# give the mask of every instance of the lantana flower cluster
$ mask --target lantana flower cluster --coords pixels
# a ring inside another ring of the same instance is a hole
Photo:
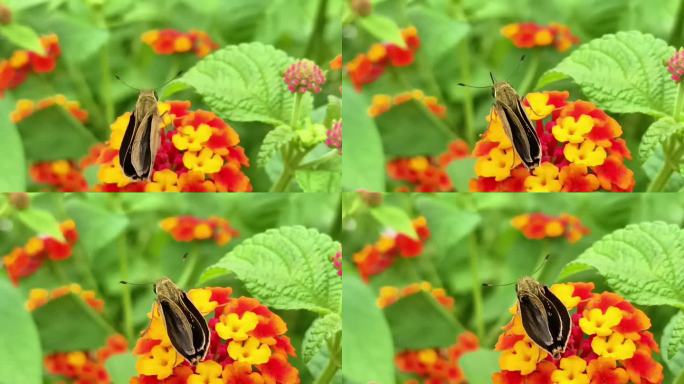
[[[57,191],[64,192],[84,192],[88,190],[88,185],[86,180],[77,164],[69,160],[57,160],[53,161],[40,162],[32,164],[29,169],[29,174],[35,183],[46,185]]]
[[[320,93],[322,87],[326,82],[326,76],[320,67],[314,62],[308,59],[303,59],[297,61],[290,66],[283,75],[283,80],[290,92],[295,93],[303,94],[307,92]]]
[[[212,216],[206,219],[185,215],[187,216],[175,216],[166,218],[161,221],[160,226],[164,231],[172,235],[175,240],[181,242],[187,242],[209,240],[213,240],[217,245],[221,246],[229,243],[235,237],[239,236],[239,232],[232,228],[228,220],[217,216]]]
[[[652,353],[660,351],[652,333],[647,330],[652,326],[648,316],[617,294],[611,292],[593,293],[594,283],[566,283],[553,285],[550,289],[571,313],[572,328],[567,347],[560,360],[555,360],[546,352],[533,343],[524,331],[517,305],[510,310],[514,317],[504,328],[504,333],[499,337],[495,350],[502,351],[499,362],[501,370],[493,375],[494,384],[546,383],[551,384],[588,383],[616,384],[637,383],[661,383],[663,379],[663,366],[653,359]]]
[[[119,164],[119,150],[131,113],[127,112],[117,118],[111,126],[112,131],[108,145],[101,150],[97,162],[101,165],[98,176],[101,183],[94,188],[98,191],[112,192],[119,191],[176,192],[246,192],[252,190],[251,182],[243,172],[241,167],[249,167],[249,160],[240,145],[240,137],[233,128],[215,114],[204,110],[189,111],[191,103],[187,101],[158,102],[159,111],[166,129],[162,132],[160,148],[157,153],[151,181],[134,182],[125,176]]]
[[[71,284],[56,288],[50,291],[42,288],[35,288],[30,290],[28,299],[26,303],[26,308],[31,311],[43,306],[51,301],[68,294],[73,294],[79,296],[85,303],[98,312],[102,312],[104,309],[104,301],[96,297],[96,293],[91,290],[83,290],[79,284],[71,283]]]
[[[342,128],[342,119],[334,121],[330,129],[326,133],[326,138],[325,143],[329,148],[333,148],[337,149],[340,155],[342,155],[342,141],[343,137]]]
[[[118,354],[126,353],[128,349],[128,343],[124,336],[119,334],[114,334],[108,338],[104,346],[94,351],[76,351],[55,353],[49,355],[44,358],[44,364],[46,369],[51,375],[60,376],[71,380],[75,383],[82,384],[107,384],[111,383],[111,379],[106,369],[105,364],[108,359],[112,356]]]
[[[555,238],[564,236],[569,243],[575,243],[591,232],[590,229],[583,225],[581,221],[578,217],[567,213],[563,213],[558,216],[547,215],[543,213],[536,212],[532,213],[522,214],[514,217],[511,221],[511,225],[522,233],[526,238],[537,240],[547,238]]]
[[[671,75],[672,80],[678,84],[681,80],[682,76],[684,76],[684,48],[674,53],[672,58],[668,61],[667,66],[668,71]]]
[[[552,46],[559,52],[563,52],[580,42],[579,38],[573,35],[567,26],[559,23],[551,23],[547,26],[529,22],[527,23],[514,23],[504,26],[501,30],[502,35],[512,41],[515,46],[519,48],[528,48]]]
[[[58,35],[52,34],[40,37],[41,44],[45,51],[45,55],[42,56],[34,52],[23,50],[18,50],[14,52],[9,59],[0,61],[0,98],[4,97],[4,92],[9,89],[15,89],[24,82],[30,73],[34,73],[39,74],[52,72],[56,67],[57,61],[61,54],[61,50]]]
[[[78,233],[76,229],[76,223],[72,220],[68,220],[60,223],[60,229],[66,242],[62,242],[52,237],[46,236],[37,236],[29,239],[25,245],[21,247],[16,247],[7,255],[3,257],[4,266],[10,279],[14,285],[18,285],[20,279],[31,275],[37,271],[43,264],[46,260],[55,261],[59,261],[67,259],[72,255],[72,248],[78,239]]]
[[[407,47],[402,48],[395,44],[389,43],[377,43],[372,45],[367,52],[358,54],[355,58],[346,64],[346,69],[352,83],[357,91],[362,90],[363,86],[371,83],[377,80],[384,72],[387,67],[404,67],[413,64],[415,53],[420,47],[420,41],[416,28],[411,26],[404,29],[400,32]]]
[[[459,364],[459,361],[463,354],[477,350],[479,347],[479,341],[476,335],[471,332],[464,332],[458,336],[457,341],[451,346],[444,348],[429,348],[418,350],[409,350],[403,351],[395,356],[395,363],[400,372],[417,375],[420,379],[411,379],[404,381],[404,384],[456,384],[466,383],[467,381]]]
[[[453,309],[454,303],[454,299],[446,294],[446,291],[442,288],[433,288],[429,282],[425,281],[422,282],[409,284],[408,286],[401,288],[390,286],[385,286],[381,288],[376,303],[381,308],[385,308],[395,303],[402,298],[424,291],[431,294],[435,299],[439,303],[446,309],[449,310]]]
[[[446,171],[448,165],[455,160],[462,159],[470,156],[470,150],[467,143],[461,139],[457,139],[450,143],[446,151],[436,157],[426,156],[417,156],[405,158],[396,158],[388,162],[387,167],[387,172],[389,177],[394,180],[406,183],[408,185],[400,185],[395,189],[399,192],[407,192],[411,191],[422,192],[445,192],[454,191],[454,186]]]
[[[426,96],[422,90],[416,89],[415,90],[399,93],[393,97],[389,95],[379,94],[373,96],[370,107],[368,109],[369,116],[375,118],[387,112],[394,107],[413,100],[423,104],[427,109],[437,117],[441,119],[446,119],[446,106],[440,104],[437,98],[433,96]]]
[[[353,255],[353,262],[355,263],[361,277],[364,281],[368,281],[370,277],[381,273],[393,265],[397,258],[413,258],[418,256],[422,253],[424,243],[430,236],[430,232],[425,218],[421,216],[413,220],[412,224],[419,238],[414,239],[405,234],[392,231],[388,231],[382,234],[378,240],[373,244],[367,245],[361,250],[357,252]]]
[[[208,324],[210,333],[209,349],[206,358],[195,366],[190,365],[171,345],[163,320],[160,316],[156,304],[148,316],[151,320],[150,325],[138,340],[133,352],[137,357],[136,369],[139,375],[131,380],[132,384],[184,383],[192,384],[205,383],[299,384],[300,380],[298,370],[289,363],[288,356],[295,356],[295,351],[286,335],[287,325],[284,321],[256,299],[245,297],[235,298],[231,297],[232,290],[228,288],[204,288],[189,290],[188,295],[191,301],[204,316],[211,314]]]
[[[165,55],[180,54],[192,52],[198,57],[201,58],[206,56],[220,47],[215,43],[207,33],[199,30],[192,29],[187,33],[171,29],[164,29],[162,30],[151,30],[142,34],[141,41],[152,48],[154,52],[160,55]]]
[[[624,163],[625,159],[631,159],[631,154],[624,140],[620,138],[623,129],[614,119],[590,102],[580,101],[568,102],[569,92],[551,92],[529,93],[523,103],[528,115],[535,125],[542,147],[542,164],[531,173],[523,166],[503,128],[503,123],[493,110],[489,116],[489,127],[476,144],[473,155],[477,157],[475,168],[477,179],[471,180],[470,191],[545,192],[590,192],[600,188],[609,191],[632,191],[635,183],[634,174]]]
[[[70,100],[69,100],[63,95],[59,94],[54,96],[46,98],[36,102],[26,99],[21,99],[17,102],[15,110],[10,114],[10,118],[13,123],[17,123],[25,119],[38,111],[49,108],[54,105],[58,105],[68,111],[77,120],[84,124],[88,122],[88,112],[84,109],[81,108],[79,102]]]

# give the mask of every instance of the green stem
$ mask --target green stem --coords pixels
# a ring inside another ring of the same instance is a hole
[[[108,129],[108,122],[103,121],[103,116],[100,108],[95,101],[94,97],[86,80],[82,73],[69,62],[67,60],[66,64],[66,68],[72,81],[75,83],[77,91],[84,105],[90,112],[90,119],[93,120],[92,124],[94,125],[98,132],[106,136]]]
[[[475,326],[476,333],[479,339],[483,337],[485,328],[483,310],[482,286],[478,269],[478,248],[477,239],[475,233],[471,233],[469,236],[469,250],[470,264],[474,310]]]
[[[130,286],[126,284],[122,284],[122,303],[124,318],[124,334],[128,340],[132,340],[133,335],[132,306],[132,300]],[[127,239],[125,234],[121,234],[117,240],[119,263],[119,275],[121,281],[128,281],[128,254]]]
[[[532,52],[531,58],[527,67],[527,70],[519,87],[518,88],[518,95],[525,95],[531,87],[532,82],[535,77],[538,70],[540,60],[538,52]]]
[[[677,89],[678,91],[675,104],[675,108],[673,112],[673,118],[677,123],[679,120],[680,114],[682,109],[682,105],[684,102],[684,86],[682,86],[682,82],[680,82]]]
[[[300,162],[309,152],[313,148],[299,152],[297,152],[284,162],[283,172],[275,184],[271,187],[270,192],[285,192],[289,186],[291,182],[295,172]]]
[[[299,117],[301,106],[301,101],[303,97],[303,93],[296,93],[293,107],[290,125],[294,131],[298,129],[299,121]]]
[[[670,45],[677,47],[681,44],[681,40],[684,27],[684,0],[681,0],[678,9],[677,13],[677,17],[671,33],[669,41]]]
[[[186,264],[178,280],[178,286],[184,289],[188,289],[187,285],[192,275],[196,268],[197,264],[199,260],[199,253],[194,250],[189,252],[187,257]]]
[[[317,44],[318,46],[322,40],[322,38],[325,34],[326,18],[326,14],[328,6],[328,0],[320,0],[317,11],[313,29],[303,55],[306,58],[310,58],[316,48]]]
[[[73,253],[74,260],[79,267],[81,274],[90,287],[96,291],[98,295],[102,296],[102,292],[99,288],[97,281],[91,270],[90,265],[90,261],[85,257],[84,252],[82,246],[76,246]]]
[[[329,352],[330,354],[327,366],[323,372],[316,380],[313,384],[327,384],[331,383],[335,375],[341,366],[338,355],[340,351],[341,337],[341,333],[338,332],[335,336],[334,341],[329,346]]]

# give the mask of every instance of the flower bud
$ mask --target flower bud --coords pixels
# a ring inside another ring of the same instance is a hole
[[[308,91],[315,93],[319,93],[321,91],[321,87],[326,81],[325,73],[312,61],[307,59],[302,59],[291,65],[284,74],[283,79],[287,86],[290,92],[303,94]]]
[[[668,70],[671,74],[673,79],[676,83],[680,82],[682,77],[684,74],[684,49],[683,49],[676,52],[672,58],[668,61],[667,66]]]

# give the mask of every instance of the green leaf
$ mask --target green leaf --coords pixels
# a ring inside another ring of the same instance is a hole
[[[371,14],[371,15],[358,19],[358,24],[370,34],[382,42],[392,43],[402,48],[407,48],[401,33],[401,30],[395,21],[387,17],[376,14]]]
[[[381,311],[376,305],[374,295],[366,285],[357,277],[345,274],[343,278],[344,294],[343,299],[344,303],[343,328],[343,339],[342,370],[344,377],[352,382],[365,383],[394,383],[394,351],[390,329]]]
[[[684,126],[681,124],[676,122],[670,117],[665,117],[656,121],[649,126],[643,136],[639,145],[639,156],[642,162],[643,163],[652,156],[656,149],[674,135],[684,132]]]
[[[78,230],[80,234],[80,241],[87,253],[94,257],[97,251],[109,244],[115,239],[124,231],[128,224],[128,219],[125,215],[109,212],[91,202],[73,199],[66,202],[66,210],[69,216],[76,222]]]
[[[29,314],[24,307],[24,300],[21,296],[19,290],[11,286],[7,279],[0,279],[0,297],[2,297],[2,305],[0,305],[0,328],[2,332],[0,339],[0,358],[2,362],[0,366],[0,376],[4,382],[11,383],[36,384],[42,383],[42,357],[38,332]]]
[[[387,228],[390,228],[400,233],[402,233],[414,239],[419,238],[413,226],[411,218],[408,215],[404,210],[393,206],[385,205],[372,208],[370,212],[375,219],[382,225]]]
[[[326,107],[326,114],[323,123],[324,127],[330,128],[333,122],[340,119],[342,116],[342,112],[341,99],[333,95],[328,95],[328,103]]]
[[[443,152],[446,148],[448,142],[454,138],[445,125],[421,103],[413,99],[395,106],[375,119],[387,155],[407,157],[405,156],[433,155]]]
[[[332,341],[333,337],[339,332],[341,332],[342,324],[342,318],[337,314],[333,313],[322,317],[317,318],[306,331],[302,344],[302,357],[305,362],[309,362],[316,354],[320,350],[325,346],[328,341]]]
[[[399,350],[406,349],[418,349],[436,347],[446,347],[453,344],[457,339],[457,335],[464,330],[451,314],[429,293],[424,291],[420,291],[414,294],[404,297],[384,309],[385,315],[392,331],[395,348]]]
[[[295,173],[295,178],[303,192],[327,192],[325,193],[339,192],[341,188],[341,175],[338,167],[338,170],[333,170],[319,169],[321,170],[307,169],[297,170]]]
[[[223,269],[224,273],[233,272],[243,282],[250,293],[266,305],[282,309],[304,309],[323,314],[340,312],[342,290],[341,281],[329,258],[340,250],[340,245],[325,234],[300,226],[291,226],[268,230],[244,241],[215,264],[201,277],[201,281],[205,281],[207,276],[217,277],[217,269]]]
[[[64,56],[73,63],[79,63],[90,57],[101,49],[106,44],[109,39],[109,33],[107,29],[100,28],[86,21],[87,19],[77,17],[60,12],[53,12],[49,18],[45,21],[45,28],[56,33],[61,37],[60,43]]]
[[[9,115],[13,108],[6,99],[0,101],[0,132],[0,137],[3,137],[0,141],[0,153],[2,153],[3,160],[0,164],[0,174],[3,175],[0,179],[0,191],[5,192],[18,192],[26,190],[26,164],[21,139],[17,127],[9,120]]]
[[[585,270],[584,266],[596,268],[600,274],[606,278],[608,284],[627,299],[637,304],[648,305],[669,305],[684,308],[684,236],[682,230],[678,226],[659,222],[647,222],[630,225],[605,236],[586,250],[573,262],[568,265],[561,274],[561,278],[567,277],[570,273]]]
[[[446,171],[456,191],[465,192],[469,191],[470,187],[470,180],[476,178],[475,169],[475,165],[476,159],[471,157],[453,160],[447,167]]]
[[[137,376],[137,372],[135,367],[137,358],[129,352],[126,353],[113,355],[106,360],[105,367],[110,377],[112,384],[129,384],[131,377]]]
[[[23,210],[17,211],[16,215],[18,220],[31,229],[39,235],[47,235],[60,241],[64,241],[63,235],[59,227],[59,224],[53,215],[47,211],[29,208]]]
[[[343,152],[346,159],[354,159],[354,161],[342,161],[342,185],[345,190],[353,190],[364,189],[370,191],[381,192],[385,190],[385,159],[383,151],[383,146],[374,121],[364,112],[367,107],[367,102],[362,94],[357,93],[351,86],[344,84],[343,89],[345,107],[342,109],[344,124]]]
[[[421,43],[421,49],[426,55],[434,66],[444,55],[453,55],[459,42],[467,36],[470,31],[470,25],[463,21],[455,20],[448,15],[437,10],[422,6],[414,6],[409,9],[408,14],[412,24],[416,26],[419,32]]]
[[[87,154],[91,146],[97,142],[94,136],[68,112],[59,106],[52,106],[37,112],[18,123],[19,132],[22,137],[26,157],[33,161],[49,161],[65,159],[78,159]]]
[[[4,37],[11,42],[20,48],[35,52],[41,55],[45,55],[45,50],[41,43],[40,38],[36,32],[30,27],[15,23],[7,25],[0,25],[0,35]]]
[[[440,254],[448,254],[450,248],[457,245],[480,224],[481,218],[479,214],[460,209],[453,204],[438,199],[434,197],[424,196],[420,196],[416,201],[416,207],[424,217],[425,216],[430,228],[432,239],[432,243],[441,250]]]
[[[81,350],[94,350],[104,345],[106,338],[111,332],[104,322],[100,314],[83,302],[79,296],[72,294],[68,294],[50,301],[33,312],[33,317],[39,331],[42,347],[45,354],[56,352],[65,352]]]
[[[559,79],[561,74],[572,78],[581,88],[583,93],[600,108],[618,113],[643,113],[658,117],[663,117],[672,114],[676,93],[675,83],[671,79],[663,64],[663,60],[668,60],[673,54],[675,50],[664,41],[653,36],[636,31],[630,31],[606,35],[582,45],[540,79],[538,86],[544,86]]]
[[[459,364],[469,384],[487,384],[492,383],[492,377],[494,373],[498,371],[499,363],[499,357],[500,353],[496,351],[484,349],[479,349],[479,350],[465,353],[459,360]]]
[[[296,135],[290,126],[286,125],[279,125],[267,133],[258,152],[257,159],[257,165],[263,169],[271,159],[280,149],[291,141],[296,138]]]
[[[672,372],[679,372],[684,370],[684,312],[680,310],[676,315],[671,318],[663,331],[661,345],[663,358]]]
[[[287,90],[282,75],[295,60],[282,51],[271,46],[256,42],[245,44],[228,46],[208,56],[189,69],[183,76],[171,83],[182,83],[191,86],[204,100],[214,112],[229,120],[245,122],[261,122],[273,125],[290,124],[295,97]],[[299,115],[307,118],[312,108],[312,99],[307,92],[302,99],[302,107],[305,112]],[[165,92],[166,98],[176,91],[176,87],[169,87]]]

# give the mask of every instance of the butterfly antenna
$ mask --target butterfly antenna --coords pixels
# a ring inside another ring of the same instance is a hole
[[[488,85],[486,86],[480,86],[470,85],[460,82],[456,84],[460,85],[459,86],[471,88],[490,88],[492,87]]]
[[[518,72],[520,68],[523,61],[525,60],[526,56],[523,54],[518,62],[511,72],[510,72],[506,78],[509,79]]]
[[[162,84],[157,87],[156,89],[160,89],[164,87],[181,76],[182,75],[184,71],[182,70],[180,70],[177,74]]]
[[[121,82],[121,83],[134,90],[139,91],[141,89],[134,87],[122,79],[118,74],[114,74],[115,78]]]
[[[123,285],[127,285],[144,286],[153,285],[156,284],[151,282],[145,283],[135,283],[122,280],[118,282]]]
[[[548,260],[551,254],[547,254],[542,261],[533,272],[532,275],[534,275],[541,270]],[[507,286],[512,285],[518,283],[516,282],[510,282],[508,283],[500,284],[482,283],[482,286],[487,287],[496,287]]]

